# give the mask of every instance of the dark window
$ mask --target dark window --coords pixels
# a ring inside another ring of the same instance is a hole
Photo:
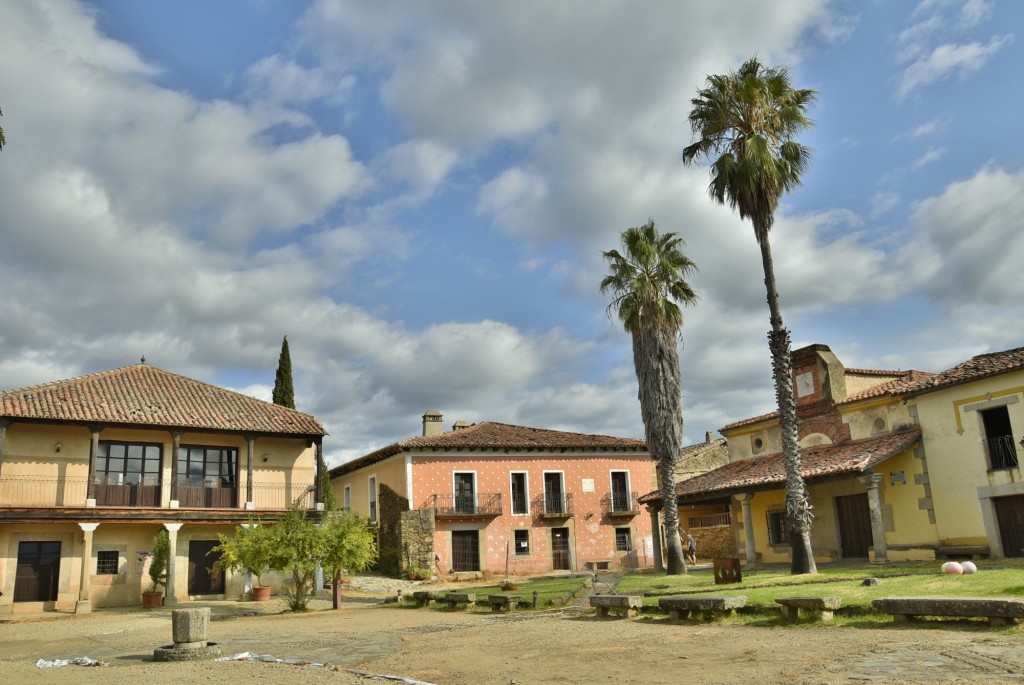
[[[565,513],[567,510],[564,495],[562,479],[562,473],[544,473],[544,490],[545,513]]]
[[[618,512],[631,511],[631,500],[628,482],[628,472],[622,471],[616,471],[611,473],[612,497],[612,511]]]
[[[97,575],[117,575],[119,568],[119,555],[118,551],[97,551]]]
[[[476,509],[475,484],[475,474],[471,473],[454,473],[455,499],[455,511],[458,513],[475,513]]]
[[[630,528],[625,527],[615,529],[615,551],[628,552],[632,550],[631,539],[631,533]]]
[[[136,485],[140,484],[153,485],[159,484],[162,447],[158,444],[113,442],[104,441],[99,443],[95,470],[96,482],[105,485]]]
[[[773,511],[767,513],[769,544],[773,546],[784,546],[790,544],[789,530],[787,524],[785,511]]]
[[[527,494],[527,473],[511,473],[512,515],[520,515],[529,513]]]
[[[178,456],[178,485],[232,488],[236,486],[237,449],[228,447],[188,446],[180,446]]]
[[[1006,406],[980,411],[982,417],[989,460],[990,470],[998,470],[1018,468],[1018,460],[1016,450],[1016,444],[1013,439],[1012,432],[1008,410]]]
[[[375,476],[371,476],[368,480],[369,513],[369,519],[372,523],[377,521],[377,481]]]
[[[516,529],[514,532],[514,553],[517,555],[530,555],[530,538],[528,529]]]

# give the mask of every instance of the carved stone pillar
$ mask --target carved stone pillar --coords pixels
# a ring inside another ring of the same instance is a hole
[[[167,574],[167,582],[165,590],[164,606],[172,606],[177,604],[175,589],[176,577],[176,557],[177,533],[182,528],[183,523],[164,523],[164,528],[168,531],[169,547],[169,554]]]
[[[882,481],[882,474],[868,473],[860,479],[866,484],[875,558],[875,563],[887,563],[887,545],[885,537],[885,531],[879,492],[879,486]]]
[[[754,496],[754,493],[745,493],[736,496],[741,505],[743,520],[745,551],[748,569],[757,567],[757,555],[754,534],[751,503]]]
[[[87,614],[92,612],[90,597],[90,586],[93,534],[100,524],[96,523],[78,523],[83,533],[83,541],[81,561],[81,572],[79,598],[76,603],[75,614]]]

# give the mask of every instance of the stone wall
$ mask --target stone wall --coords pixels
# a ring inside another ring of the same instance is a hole
[[[403,571],[412,566],[429,569],[434,569],[434,540],[435,522],[433,509],[410,511],[408,500],[383,483],[379,489],[379,516],[378,543],[380,551],[393,550],[399,560],[399,568]]]
[[[739,557],[736,541],[736,536],[731,526],[712,526],[714,527],[691,528],[689,532],[693,535],[697,543],[697,557],[702,560],[711,559],[717,557]]]

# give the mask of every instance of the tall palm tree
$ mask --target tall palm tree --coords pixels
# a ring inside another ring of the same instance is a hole
[[[687,165],[720,154],[710,167],[711,179],[708,191],[714,200],[738,210],[741,218],[751,220],[761,252],[770,316],[771,330],[768,336],[779,412],[786,477],[787,516],[792,546],[792,573],[815,573],[816,569],[810,543],[811,510],[802,473],[793,385],[790,334],[783,324],[769,240],[769,235],[781,195],[799,185],[810,158],[810,149],[794,141],[794,136],[813,125],[804,112],[817,96],[813,90],[794,88],[786,67],[765,68],[755,56],[744,63],[739,70],[725,75],[711,75],[693,100],[689,121],[696,141],[683,150],[683,160]]]
[[[683,278],[696,269],[694,264],[682,251],[684,241],[674,233],[659,233],[652,219],[647,224],[625,230],[621,235],[622,253],[614,249],[603,253],[611,272],[601,281],[600,290],[613,296],[607,312],[616,314],[625,329],[632,337],[634,364],[638,382],[638,393],[648,450],[660,465],[667,554],[667,573],[673,575],[687,572],[681,541],[673,475],[682,445],[681,381],[677,343],[683,317],[680,305],[694,304],[698,297]]]

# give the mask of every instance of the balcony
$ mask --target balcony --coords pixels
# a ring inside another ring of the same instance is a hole
[[[606,517],[630,517],[638,515],[640,511],[637,492],[617,492],[607,493],[601,500],[602,514]]]
[[[425,508],[434,510],[436,518],[485,518],[498,516],[502,515],[502,499],[500,493],[481,493],[474,495],[450,495],[434,494],[427,502]]]
[[[71,477],[3,474],[0,478],[0,510],[16,508],[86,508],[90,480],[86,477]],[[169,507],[169,481],[145,479],[138,483],[110,482],[93,482],[93,491],[97,508],[123,508],[156,509]],[[239,509],[244,507],[245,486],[236,487],[219,485],[219,481],[215,484],[177,484],[177,494],[180,509]],[[313,508],[315,502],[312,485],[307,483],[253,482],[254,509],[259,510],[287,510],[296,500],[303,508]],[[243,493],[240,499],[239,490]]]
[[[542,518],[552,518],[561,519],[574,517],[572,494],[564,494],[552,492],[547,492],[533,500],[533,510],[536,515]]]
[[[1019,465],[1016,449],[1016,444],[1012,436],[1000,436],[986,439],[990,463],[990,470],[996,470],[1017,469]]]

